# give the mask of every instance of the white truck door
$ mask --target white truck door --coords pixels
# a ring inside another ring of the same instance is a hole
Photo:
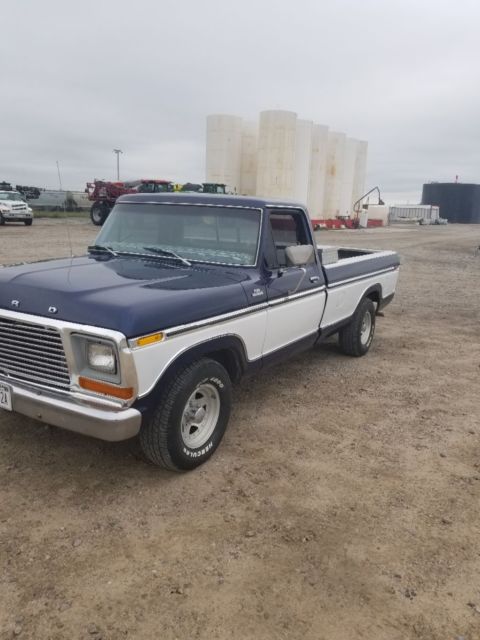
[[[318,330],[324,309],[326,298],[324,278],[315,249],[313,261],[304,268],[286,266],[285,247],[301,244],[312,244],[312,237],[303,211],[292,209],[270,209],[266,211],[268,217],[266,230],[267,236],[266,240],[271,245],[268,254],[270,276],[266,285],[268,302],[266,332],[262,355],[266,355],[316,333]]]

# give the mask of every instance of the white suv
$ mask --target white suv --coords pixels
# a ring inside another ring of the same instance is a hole
[[[0,191],[0,225],[5,224],[5,222],[24,222],[25,225],[30,226],[33,222],[33,212],[26,202],[22,195],[16,191]]]

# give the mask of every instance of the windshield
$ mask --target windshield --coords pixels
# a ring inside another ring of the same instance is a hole
[[[23,202],[24,200],[22,196],[18,193],[12,192],[2,192],[4,193],[0,193],[0,200],[8,200],[19,201]]]
[[[244,209],[232,207],[162,204],[125,204],[116,205],[109,216],[95,242],[99,246],[105,246],[116,252],[149,253],[157,256],[169,253],[190,261],[246,266],[255,266],[260,226],[260,211],[255,209]]]

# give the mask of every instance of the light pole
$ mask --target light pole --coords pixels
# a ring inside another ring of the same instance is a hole
[[[116,155],[117,161],[117,181],[121,180],[120,179],[119,164],[119,155],[123,153],[122,150],[118,149],[114,149],[113,151]]]
[[[56,160],[57,171],[58,175],[60,190],[60,191],[64,190],[62,188],[62,184],[60,170],[59,162],[60,161]]]

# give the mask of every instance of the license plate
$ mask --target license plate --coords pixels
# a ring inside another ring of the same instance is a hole
[[[0,383],[0,408],[5,410],[12,411],[11,390],[9,386],[2,383]]]

